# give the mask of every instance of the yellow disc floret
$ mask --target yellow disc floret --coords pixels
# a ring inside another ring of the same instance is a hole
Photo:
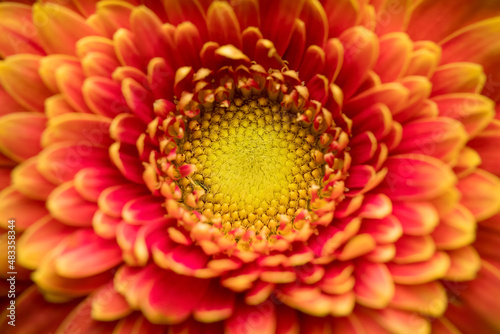
[[[276,234],[283,214],[292,219],[303,209],[308,209],[311,185],[319,185],[323,172],[323,166],[315,162],[311,157],[311,151],[316,148],[318,138],[307,129],[302,129],[293,116],[278,103],[265,98],[253,99],[234,98],[228,107],[221,106],[203,111],[197,119],[190,121],[184,143],[180,146],[187,163],[196,166],[196,172],[179,183],[186,197],[194,191],[203,189],[204,195],[199,199],[195,209],[205,215],[211,222],[220,221],[223,229],[228,231],[238,227],[259,232],[264,228],[268,234]]]

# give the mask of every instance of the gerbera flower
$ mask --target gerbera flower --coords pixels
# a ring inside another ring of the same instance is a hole
[[[279,0],[273,1],[244,0],[78,1],[1,2],[0,7],[0,187],[0,218],[2,251],[1,268],[4,312],[0,324],[1,333],[461,333],[498,333],[500,329],[500,260],[497,249],[500,239],[500,169],[498,149],[500,142],[500,1]],[[15,259],[8,251],[15,240]]]

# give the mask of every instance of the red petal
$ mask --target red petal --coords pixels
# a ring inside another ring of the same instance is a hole
[[[80,230],[65,239],[64,243],[64,247],[61,252],[56,255],[55,264],[55,268],[58,274],[65,277],[74,279],[90,277],[108,271],[122,262],[122,255],[121,250],[114,240],[107,240],[99,237],[91,230]]]
[[[109,157],[108,150],[103,148],[89,146],[84,143],[81,145],[76,145],[64,143],[59,143],[51,145],[39,154],[37,167],[40,172],[46,179],[55,184],[60,184],[68,180],[72,180],[75,174],[81,169],[88,167],[109,167]]]
[[[63,184],[56,188],[50,195],[46,204],[52,216],[64,223],[71,226],[92,226],[92,218],[98,208],[95,203],[87,201],[80,196],[76,190],[72,181]],[[78,215],[74,214],[78,211]]]
[[[393,214],[401,223],[404,234],[411,235],[426,235],[432,232],[439,222],[439,218],[438,213],[434,206],[426,202],[393,202]]]
[[[207,11],[207,21],[208,33],[210,40],[214,41],[222,45],[231,44],[241,50],[242,42],[240,28],[236,15],[232,7],[227,2],[218,2],[216,1],[211,4]]]
[[[179,323],[188,318],[191,313],[207,290],[210,281],[183,276],[181,280],[180,276],[165,271],[161,277],[154,282],[151,290],[144,304],[143,311],[148,319],[154,323],[165,323],[170,324]],[[164,282],[171,282],[171,284],[165,286]]]
[[[431,82],[433,86],[431,96],[435,96],[456,93],[472,93],[479,94],[482,90],[486,81],[486,77],[481,66],[473,63],[462,62],[460,63],[453,63],[441,66],[436,71],[431,79]]]
[[[479,154],[481,162],[480,167],[485,170],[500,177],[500,165],[498,157],[497,159],[498,150],[495,148],[498,148],[500,144],[500,120],[494,120],[471,141],[466,144],[475,150]]]
[[[67,316],[72,309],[77,305],[77,301],[66,303],[53,303],[46,301],[36,285],[33,285],[22,293],[15,301],[17,319],[29,318],[29,321],[21,321],[15,322],[16,327],[9,324],[10,320],[8,316],[0,322],[0,331],[5,334],[23,333],[24,334],[51,333],[55,333],[60,324]]]
[[[409,64],[410,59],[410,55],[413,49],[413,46],[411,41],[405,33],[393,33],[391,34],[385,35],[380,38],[380,46],[381,50],[384,50],[380,55],[376,65],[375,65],[374,70],[379,76],[382,83],[390,82],[399,78],[400,76],[406,69]]]
[[[261,30],[265,38],[267,38],[273,42],[279,55],[283,55],[291,39],[294,24],[304,4],[304,0],[294,1],[278,0],[276,1],[259,3],[261,22]]]
[[[344,47],[344,64],[335,83],[341,88],[344,94],[344,98],[348,100],[358,88],[366,78],[368,71],[374,67],[379,53],[378,39],[372,32],[360,27],[354,27],[343,32],[339,38]]]
[[[456,177],[449,166],[446,165],[441,161],[431,157],[418,154],[412,154],[408,155],[399,155],[388,158],[385,165],[388,169],[388,173],[383,184],[378,189],[393,199],[400,200],[406,200],[410,199],[419,200],[432,198],[441,194],[456,182]]]

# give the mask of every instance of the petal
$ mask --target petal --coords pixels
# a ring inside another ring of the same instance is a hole
[[[0,62],[0,82],[4,89],[21,105],[31,111],[43,111],[45,99],[52,95],[50,91],[43,82],[38,72],[41,56],[22,54],[12,56]]]
[[[393,214],[401,223],[404,234],[411,235],[426,235],[433,231],[439,222],[439,216],[437,211],[434,206],[426,202],[393,202]]]
[[[455,94],[451,94],[439,96],[432,99],[438,106],[440,116],[452,118],[457,120],[464,124],[466,130],[471,138],[475,136],[483,130],[490,122],[493,118],[495,113],[494,108],[495,107],[494,102],[481,95],[468,93],[457,93]]]
[[[56,77],[56,72],[58,68],[64,65],[72,65],[76,67],[80,66],[80,62],[78,58],[73,56],[64,55],[58,54],[53,55],[49,55],[44,57],[40,60],[40,66],[38,71],[40,76],[47,87],[54,93],[58,93],[58,89]]]
[[[350,98],[366,78],[368,71],[373,68],[378,57],[379,51],[378,39],[372,32],[360,27],[355,27],[343,32],[339,39],[344,47],[344,64],[335,83],[342,88],[343,93],[346,100]]]
[[[450,258],[451,264],[444,278],[447,280],[446,288],[455,294],[459,294],[461,286],[460,282],[474,280],[481,266],[481,258],[477,251],[471,246],[468,246],[447,252]]]
[[[380,46],[381,50],[384,50],[380,55],[376,64],[374,70],[379,76],[382,83],[390,82],[396,80],[408,67],[410,60],[410,55],[413,50],[413,46],[411,41],[405,33],[400,33],[399,32],[385,35],[380,38]]]
[[[36,28],[32,21],[31,7],[25,4],[9,3],[3,3],[0,7],[0,56],[3,58],[16,54],[33,54],[44,55],[45,53],[39,42],[38,36],[33,33]],[[18,23],[22,21],[22,25]]]
[[[72,181],[69,181],[56,188],[50,195],[46,204],[52,216],[65,224],[72,226],[92,226],[92,218],[98,208],[95,203],[87,201],[80,196],[76,190]],[[78,211],[78,215],[73,214]]]
[[[101,321],[109,321],[118,320],[128,315],[132,310],[124,297],[115,290],[112,281],[102,287],[93,294],[92,299],[92,306],[91,315],[93,319]]]
[[[433,84],[432,92],[431,96],[435,96],[456,93],[472,93],[479,94],[482,90],[486,81],[486,75],[484,74],[482,66],[474,63],[462,62],[453,63],[444,65],[438,68],[431,79],[431,83]]]
[[[408,264],[404,264],[388,263],[387,266],[393,278],[395,283],[408,285],[421,284],[430,282],[444,277],[450,265],[450,260],[447,254],[442,252],[437,252],[431,259],[427,261]]]
[[[437,118],[433,119],[425,119],[407,123],[403,128],[403,135],[402,140],[398,147],[393,151],[395,154],[402,153],[415,153],[428,155],[448,163],[456,161],[459,153],[467,141],[468,136],[464,128],[460,122],[447,118]]]
[[[82,91],[83,97],[90,109],[96,114],[103,115],[109,117],[113,117],[121,113],[129,113],[130,111],[122,94],[120,84],[113,80],[101,77],[93,77],[85,80],[83,84]]]
[[[467,245],[473,242],[475,238],[475,234],[476,226],[474,217],[471,212],[461,205],[457,205],[451,212],[441,217],[441,221],[431,235],[437,248],[441,250],[446,249],[456,249]]]
[[[193,316],[195,320],[207,323],[215,322],[227,319],[233,314],[235,301],[235,295],[232,291],[222,288],[216,281],[212,281],[211,284],[206,293],[195,308]]]
[[[7,229],[8,221],[14,219],[16,220],[16,230],[23,231],[40,219],[49,213],[45,207],[44,202],[31,199],[25,196],[11,186],[4,189],[0,192],[0,227]]]
[[[50,193],[56,186],[41,175],[37,168],[38,157],[34,157],[27,160],[17,166],[12,172],[12,184],[14,188],[27,197],[39,200],[46,200]]]
[[[66,225],[49,216],[45,216],[34,223],[20,238],[18,242],[19,251],[18,260],[20,264],[29,269],[37,269],[45,256],[49,252],[60,244],[63,240],[77,229],[77,228]]]
[[[66,303],[53,303],[46,301],[44,297],[35,285],[33,285],[16,298],[16,315],[20,318],[29,318],[31,321],[20,321],[15,323],[15,327],[7,322],[11,320],[7,317],[7,321],[3,321],[0,325],[0,331],[7,334],[16,332],[25,334],[48,333],[55,333],[60,324],[77,304],[77,301]],[[11,328],[16,328],[13,332]]]
[[[449,166],[446,165],[441,161],[431,157],[418,154],[412,154],[408,155],[399,155],[388,158],[385,165],[389,170],[384,182],[378,189],[393,199],[397,200],[422,199],[428,199],[437,196],[441,194],[456,182],[456,177]]]
[[[215,1],[210,6],[207,11],[207,24],[209,39],[222,45],[231,44],[241,50],[242,42],[239,23],[233,8],[228,3]]]
[[[103,116],[90,114],[68,113],[50,119],[47,125],[47,128],[44,133],[42,142],[45,147],[51,144],[59,142],[77,143],[81,144],[84,143],[90,146],[108,146],[113,142],[109,135],[109,127],[111,123],[111,120]]]
[[[72,55],[76,55],[75,46],[76,42],[81,38],[91,35],[95,35],[98,33],[87,24],[83,18],[71,10],[55,4],[35,4],[33,7],[33,16],[35,21],[44,23],[36,25],[38,35],[45,50],[51,53],[58,53]],[[66,29],[69,25],[73,29]],[[53,36],[59,36],[56,38]]]
[[[363,262],[356,265],[355,273],[356,275],[356,284],[354,287],[354,291],[356,295],[356,301],[360,304],[367,307],[378,309],[386,307],[394,296],[394,284],[390,273],[385,264],[372,263],[368,262]]]
[[[435,245],[432,238],[428,236],[416,236],[404,235],[399,239],[395,242],[396,249],[396,253],[393,262],[403,264],[407,263],[411,263],[429,260],[433,256],[436,249]]]
[[[472,2],[465,0],[459,0],[451,4],[436,3],[431,0],[425,0],[419,2],[411,14],[411,18],[407,30],[411,38],[415,40],[429,39],[435,41],[439,41],[449,35],[463,27],[486,18],[499,15],[500,8],[497,2]],[[442,15],[444,12],[449,13],[446,22],[443,22]]]
[[[22,161],[38,154],[41,150],[40,138],[45,126],[47,120],[44,114],[37,113],[15,113],[4,116],[0,118],[0,151],[12,159],[18,161]]]
[[[345,31],[355,25],[360,11],[360,6],[358,1],[341,0],[337,1],[329,0],[324,2],[323,6],[324,8],[329,25],[329,30],[328,35],[331,37],[337,37]]]
[[[395,289],[394,298],[391,300],[390,305],[395,308],[403,310],[416,312],[433,317],[440,317],[446,309],[448,302],[446,292],[442,285],[438,282],[429,282],[429,283],[417,285],[404,285],[396,284]]]
[[[40,153],[38,157],[37,169],[46,179],[55,184],[60,184],[68,180],[72,180],[75,174],[81,169],[87,167],[109,167],[109,157],[108,150],[98,147],[89,146],[85,143],[78,145],[63,143],[59,143],[51,145]]]
[[[496,149],[500,143],[500,120],[493,120],[488,126],[475,137],[472,141],[468,142],[467,146],[473,149],[479,154],[481,162],[480,165],[481,168],[497,176],[500,176],[500,166],[499,161],[497,158],[497,154],[498,150]]]
[[[80,230],[65,239],[63,249],[57,255],[55,261],[55,268],[58,274],[64,277],[75,279],[90,277],[106,271],[116,266],[122,262],[122,255],[121,250],[114,240],[107,240],[99,237],[91,230]]]
[[[105,189],[116,185],[125,183],[126,181],[116,169],[96,168],[89,167],[81,169],[74,177],[75,188],[83,198],[89,201],[97,202],[100,195]]]
[[[120,218],[122,214],[123,207],[130,201],[136,199],[145,195],[148,193],[146,189],[135,184],[127,183],[123,183],[106,189],[102,191],[98,199],[99,208],[105,213],[113,217]]]
[[[500,322],[497,316],[500,306],[498,295],[500,295],[500,270],[489,263],[483,260],[481,268],[476,279],[472,281],[460,297],[476,313],[485,321],[495,327],[497,330],[500,329]]]
[[[170,324],[179,323],[188,318],[188,317],[207,290],[210,281],[188,277],[180,277],[175,274],[165,272],[159,279],[155,280],[144,304],[143,311],[148,319],[154,323],[166,323]],[[164,281],[171,282],[169,285],[164,285]]]
[[[295,22],[295,20],[299,15],[305,1],[303,0],[294,1],[278,0],[278,1],[258,3],[260,8],[261,26],[260,28],[263,33],[264,37],[273,42],[279,55],[283,55],[291,39],[293,30],[292,28]]]
[[[473,173],[462,179],[457,183],[457,188],[461,191],[462,195],[461,204],[465,206],[473,214],[477,221],[480,221],[489,218],[495,214],[500,210],[500,194],[497,189],[500,189],[500,180],[494,175],[479,169]]]
[[[259,305],[253,306],[245,305],[243,302],[238,304],[232,317],[225,322],[225,332],[229,334],[248,333],[252,331],[264,334],[268,334],[275,333],[276,323],[276,317],[274,311],[274,306],[269,300]],[[252,320],[258,317],[258,321]]]

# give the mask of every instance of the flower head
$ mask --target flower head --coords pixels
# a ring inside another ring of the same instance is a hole
[[[500,81],[500,5],[489,1],[458,1],[449,5],[432,1],[284,0],[268,1],[246,0],[83,1],[0,3],[0,182],[1,242],[7,251],[12,234],[9,220],[15,220],[17,260],[9,270],[7,258],[1,261],[2,273],[17,271],[17,333],[102,333],[283,333],[287,332],[386,333],[499,332],[500,259],[495,248],[500,237],[500,170],[498,161]],[[1,332],[11,332],[7,310],[0,323]]]

